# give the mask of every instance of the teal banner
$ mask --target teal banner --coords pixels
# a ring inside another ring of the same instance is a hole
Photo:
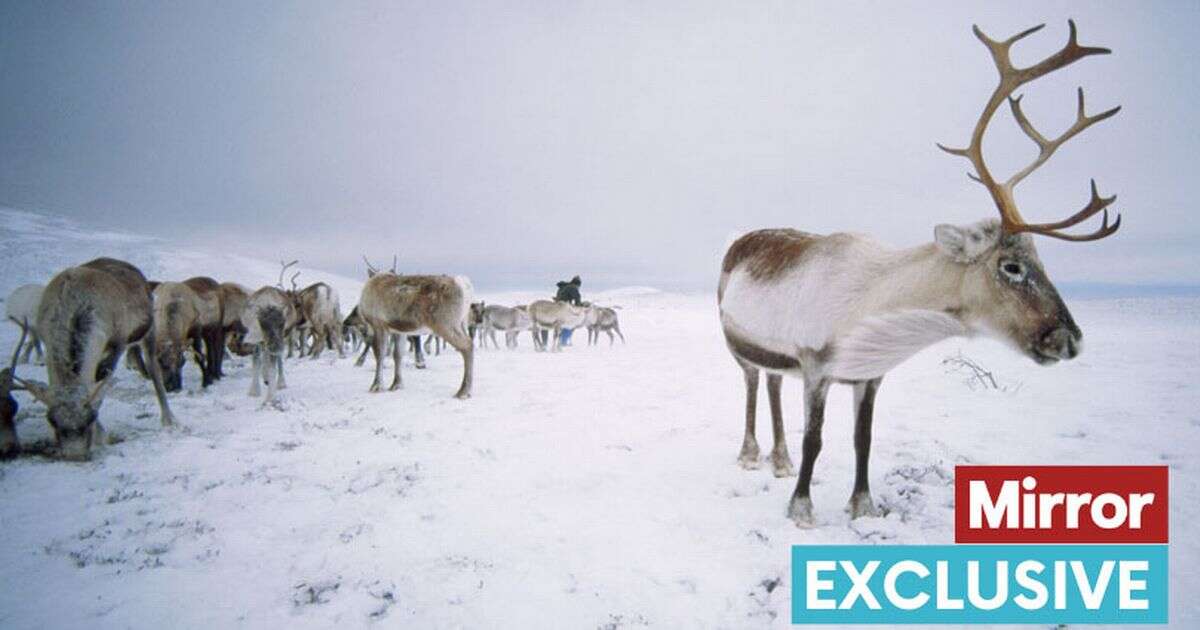
[[[920,546],[818,545],[792,547],[792,622],[796,624],[1088,624],[1160,624],[1168,622],[1168,547],[1164,545],[963,545]]]

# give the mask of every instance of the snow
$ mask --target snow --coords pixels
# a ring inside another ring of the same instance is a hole
[[[121,440],[85,463],[65,463],[32,454],[1,465],[0,627],[93,627],[391,627],[786,627],[789,619],[789,548],[796,543],[944,544],[953,542],[952,467],[956,464],[1165,464],[1171,466],[1171,617],[1173,627],[1197,627],[1200,615],[1186,595],[1200,588],[1193,524],[1200,510],[1200,483],[1194,453],[1199,442],[1200,298],[1184,297],[1077,301],[1069,304],[1086,337],[1084,353],[1075,361],[1044,369],[995,342],[950,340],[928,349],[889,374],[878,393],[871,489],[887,516],[850,521],[843,511],[853,475],[849,387],[833,388],[813,490],[817,527],[799,530],[784,515],[795,481],[737,467],[744,406],[742,380],[719,335],[714,294],[682,295],[639,288],[584,296],[617,305],[629,345],[586,347],[583,334],[562,354],[536,354],[525,334],[518,350],[478,350],[474,398],[451,399],[462,373],[458,354],[444,351],[419,372],[406,357],[403,391],[368,395],[373,362],[356,369],[350,359],[288,360],[279,410],[246,396],[248,363],[235,359],[226,379],[202,392],[193,366],[184,369],[185,390],[170,399],[183,429],[162,431],[149,385],[123,369],[100,418]],[[102,253],[132,260],[153,277],[174,278],[200,273],[253,285],[275,282],[278,263],[215,252],[176,253],[166,240],[95,232],[49,217],[4,210],[0,215],[4,291]],[[992,370],[1008,391],[973,389],[940,362],[960,352]],[[51,439],[40,406],[19,393],[21,441],[35,447]],[[784,407],[790,445],[798,458],[802,417],[798,382],[786,382]],[[356,281],[305,270],[304,280],[332,278],[346,311],[357,295]],[[494,294],[475,288],[488,302],[511,303],[549,295],[551,290]],[[765,454],[770,448],[769,415],[761,395],[759,439]],[[16,327],[0,330],[0,349],[12,348]],[[22,365],[20,374],[38,377],[40,368]]]

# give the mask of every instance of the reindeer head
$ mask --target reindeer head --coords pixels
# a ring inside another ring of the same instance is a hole
[[[81,461],[89,458],[92,444],[93,428],[98,416],[99,405],[112,382],[111,377],[93,385],[90,389],[81,385],[59,388],[52,391],[46,384],[35,381],[18,379],[19,383],[47,407],[47,419],[53,430],[60,450],[60,456],[65,459]]]
[[[938,225],[935,231],[935,242],[942,252],[957,264],[966,265],[963,299],[966,316],[985,330],[1017,346],[1040,365],[1076,357],[1081,350],[1082,334],[1043,268],[1031,237],[1032,233],[1069,241],[1093,241],[1115,234],[1120,225],[1120,215],[1110,225],[1107,207],[1115,201],[1115,197],[1102,198],[1092,180],[1090,202],[1081,210],[1058,222],[1031,224],[1022,219],[1012,192],[1017,184],[1047,161],[1062,144],[1092,125],[1115,115],[1119,107],[1091,116],[1086,115],[1082,87],[1078,91],[1076,121],[1060,135],[1050,140],[1034,128],[1022,111],[1019,97],[1011,96],[1020,86],[1090,55],[1107,54],[1109,49],[1079,46],[1074,21],[1069,21],[1069,42],[1056,53],[1025,69],[1014,67],[1009,54],[1012,44],[1044,27],[1039,25],[1000,42],[990,39],[976,25],[974,35],[988,48],[999,74],[999,82],[977,122],[968,147],[962,150],[938,145],[943,151],[969,159],[976,171],[968,176],[986,188],[999,211],[1000,220],[988,220],[969,226]],[[1019,127],[1039,147],[1038,157],[1003,183],[995,179],[983,159],[982,138],[997,109],[1006,100]],[[1103,211],[1102,225],[1090,234],[1071,234],[1062,232]]]
[[[469,306],[469,323],[472,325],[478,325],[482,324],[486,305],[484,301],[471,303]]]

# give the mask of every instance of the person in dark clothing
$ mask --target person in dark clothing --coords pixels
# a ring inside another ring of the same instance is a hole
[[[556,285],[558,289],[555,297],[555,301],[564,302],[577,306],[582,305],[580,289],[582,281],[579,275],[575,275],[570,281],[559,281]],[[563,329],[560,335],[560,345],[569,345],[573,331],[568,329]]]
[[[557,284],[558,290],[554,301],[566,302],[578,306],[582,303],[580,289],[582,282],[580,276],[576,275],[569,281],[559,281]]]

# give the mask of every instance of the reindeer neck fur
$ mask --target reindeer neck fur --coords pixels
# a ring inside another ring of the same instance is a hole
[[[808,364],[823,363],[822,370],[838,378],[853,379],[879,376],[919,350],[945,337],[968,333],[963,295],[972,267],[955,262],[932,243],[906,249],[890,249],[864,236],[845,234],[819,236],[790,231],[772,231],[748,235],[731,247],[719,293],[721,321],[728,337],[782,357],[809,356]],[[748,241],[754,248],[738,244]]]

